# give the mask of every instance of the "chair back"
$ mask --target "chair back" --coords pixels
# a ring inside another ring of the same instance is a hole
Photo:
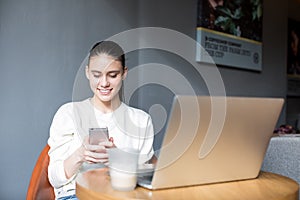
[[[39,156],[35,166],[33,170],[30,182],[28,187],[27,196],[26,200],[40,200],[45,199],[50,200],[54,200],[55,198],[54,190],[48,179],[48,171],[49,157],[48,153],[50,146],[47,144],[42,151]]]

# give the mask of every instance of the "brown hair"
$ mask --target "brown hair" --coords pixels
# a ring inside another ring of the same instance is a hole
[[[88,66],[90,62],[91,57],[97,56],[103,54],[113,57],[115,60],[120,61],[124,69],[125,65],[125,55],[123,49],[116,43],[112,41],[102,41],[94,44],[89,53]]]

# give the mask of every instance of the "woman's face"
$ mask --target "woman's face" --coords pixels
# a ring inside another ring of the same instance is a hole
[[[120,61],[116,61],[113,57],[105,54],[100,54],[102,55],[95,56],[90,59],[89,65],[86,69],[86,75],[89,80],[91,88],[94,94],[94,103],[98,104],[98,105],[110,103],[115,100],[119,102],[120,101],[119,94],[122,84],[122,80],[124,80],[126,76],[127,72],[127,67],[123,68],[123,67]]]

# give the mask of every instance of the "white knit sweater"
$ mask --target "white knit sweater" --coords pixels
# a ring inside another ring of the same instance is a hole
[[[88,134],[88,128],[104,127],[108,127],[109,133],[109,137],[113,137],[115,145],[119,148],[132,147],[140,150],[140,154],[139,163],[143,163],[149,160],[154,154],[152,145],[154,136],[152,121],[150,115],[143,111],[135,108],[130,107],[122,103],[114,112],[105,114],[94,108],[89,99],[85,100],[80,102],[74,102],[65,104],[59,108],[53,119],[50,129],[50,135],[48,142],[50,149],[49,151],[50,161],[48,169],[48,175],[50,183],[53,185],[56,197],[57,198],[70,195],[75,194],[75,179],[77,174],[69,179],[66,178],[64,170],[63,161],[67,158],[77,149],[81,146],[84,139]],[[87,165],[82,166],[83,171],[84,169]]]

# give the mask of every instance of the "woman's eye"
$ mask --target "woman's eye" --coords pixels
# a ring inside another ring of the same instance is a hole
[[[94,78],[100,78],[101,76],[101,74],[99,73],[92,73]]]
[[[116,73],[112,73],[108,75],[112,78],[116,78],[118,74]]]

